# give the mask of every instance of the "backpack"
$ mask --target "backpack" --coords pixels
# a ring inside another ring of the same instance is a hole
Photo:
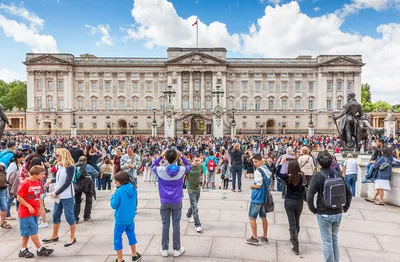
[[[346,186],[347,186],[344,180],[341,176],[338,176],[334,171],[333,174],[333,178],[329,175],[325,177],[323,193],[323,198],[322,198],[324,205],[328,208],[332,209],[336,209],[341,208],[346,205]]]
[[[216,168],[216,163],[214,159],[209,159],[208,164],[207,162],[207,167],[208,171],[213,172],[215,172]]]
[[[86,170],[81,166],[77,167],[76,165],[75,167],[75,171],[73,181],[74,184],[77,184],[79,180],[87,176],[88,174]]]
[[[13,152],[9,150],[5,150],[1,152],[0,155],[0,161],[2,164],[3,162],[5,166],[7,166],[12,162],[15,160],[14,157],[14,152]],[[2,159],[5,156],[9,154],[12,154],[13,155],[8,162],[9,163],[4,163]]]
[[[0,164],[0,189],[6,189],[7,187],[7,181],[6,174],[6,170],[4,165]]]
[[[274,212],[274,203],[272,195],[269,189],[270,181],[271,183],[271,177],[269,180],[268,178],[264,171],[261,168],[256,169],[262,174],[263,179],[263,183],[265,191],[265,196],[264,205],[266,213]]]

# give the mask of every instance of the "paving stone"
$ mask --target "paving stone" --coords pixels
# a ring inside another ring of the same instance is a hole
[[[203,221],[202,223],[203,235],[210,236],[233,237],[245,237],[245,233],[246,223],[238,222],[230,222],[210,221]],[[195,229],[193,224],[191,224],[188,228],[186,232],[186,235],[199,235],[199,234]]]
[[[220,200],[213,200],[203,199],[199,201],[199,209],[203,209],[201,208],[208,209],[219,208],[223,207],[225,209],[232,209],[237,210],[235,209],[243,210],[247,210],[248,201],[240,201]]]
[[[249,218],[248,211],[244,210],[221,210],[221,212],[218,220],[222,221],[235,222],[242,222],[246,223],[249,222]],[[274,214],[272,212],[272,215],[268,214],[267,217],[269,223],[274,224],[275,218]]]
[[[400,212],[387,212],[381,211],[365,210],[361,210],[361,212],[365,220],[383,221],[387,222],[391,222],[396,223],[400,221]]]
[[[139,220],[135,222],[135,228],[136,234],[155,235],[161,235],[162,231],[162,226],[161,219],[158,221],[145,221]],[[189,223],[186,221],[181,221],[180,226],[181,235],[183,235],[186,231]],[[171,220],[170,228],[170,232],[172,232],[172,222]]]
[[[95,256],[91,255],[89,256],[75,256],[73,257],[74,261],[91,262],[107,262],[111,260],[107,260],[108,256],[105,255],[101,256]],[[59,257],[55,256],[52,256],[48,257],[44,257],[38,258],[38,261],[45,261],[64,262],[70,262],[71,260],[71,256],[67,256]]]
[[[142,255],[142,257],[141,262],[172,262],[174,261],[174,257],[167,257],[167,258],[160,256],[162,255],[156,256],[152,256]],[[113,261],[118,257],[115,255],[111,255],[113,256],[109,256],[106,261]],[[127,256],[124,256],[124,260],[127,262],[132,260],[132,258],[133,257],[125,255]]]
[[[213,240],[213,236],[207,236],[200,234],[196,236],[181,236],[181,244],[186,250],[183,256],[204,257],[208,257],[210,253],[211,247]],[[155,235],[152,239],[145,252],[144,253],[145,256],[161,256],[160,252],[162,236],[160,235]],[[169,255],[172,256],[173,254],[173,247],[172,234],[170,237],[169,251]]]
[[[378,240],[380,244],[384,250],[386,252],[398,254],[400,254],[399,244],[400,242],[400,237],[389,236],[379,235],[375,235],[375,236]]]
[[[387,223],[389,222],[384,223],[377,221],[373,221],[354,219],[343,219],[341,225],[341,229],[345,231],[363,232],[366,233],[378,234],[389,235],[400,236],[400,224],[392,223]]]
[[[292,250],[292,244],[288,242],[283,242],[279,241],[277,242],[278,250],[278,262],[294,262],[298,261],[317,262],[324,261],[324,257],[322,251],[322,245],[317,245],[301,243],[300,242],[299,247],[300,255],[295,255]],[[350,260],[344,248],[339,248],[340,258],[340,262],[355,262],[352,260]]]
[[[176,260],[173,261],[186,262],[242,262],[242,260],[231,259],[215,258],[194,257],[189,257],[185,254],[180,257],[174,259]],[[258,262],[253,260],[252,262]]]
[[[300,221],[300,226],[303,227],[318,227],[318,225],[316,215],[313,215],[301,214]],[[285,213],[281,213],[275,212],[275,224],[282,224],[286,225],[290,224],[288,222],[287,214]]]
[[[383,251],[377,240],[373,234],[345,231],[340,228],[338,236],[339,240],[339,246],[352,248],[363,249],[368,250]],[[310,240],[312,244],[322,244],[322,238],[321,240],[320,230],[317,228],[308,228],[308,233]]]
[[[210,257],[217,257],[235,259],[259,260],[266,261],[277,261],[276,250],[276,244],[273,240],[269,244],[257,245],[250,245],[246,244],[244,238],[235,238],[215,237],[212,247]]]
[[[143,200],[148,202],[146,204],[144,207],[140,207],[142,208],[149,209],[147,208],[159,209],[161,204],[160,205],[160,200],[156,200],[152,199],[154,200]],[[182,200],[183,206],[183,208],[188,208],[190,206],[189,201],[188,199],[184,199]],[[139,199],[139,206],[141,202]]]
[[[287,225],[283,225],[269,224],[268,227],[268,239],[270,240],[285,241],[289,241],[290,237],[289,231],[289,227]],[[308,235],[306,228],[301,228],[300,231],[299,238],[299,242],[308,243],[310,243]],[[257,224],[257,232],[258,236],[262,236],[263,232],[261,222],[260,220]],[[252,233],[251,232],[251,228],[249,223],[248,222],[246,229],[246,238],[250,237]]]
[[[394,212],[400,212],[400,208],[397,206],[386,204],[385,205],[385,209],[386,207],[387,211]]]
[[[397,254],[388,253],[372,251],[362,250],[363,251],[356,249],[346,248],[350,258],[352,262],[377,262],[375,261],[384,262],[400,262],[400,256]]]
[[[358,199],[351,202],[351,206],[350,208],[360,209],[367,210],[383,211],[387,211],[388,210],[384,207],[386,206],[379,205],[375,205],[372,203]]]
[[[364,216],[361,214],[360,209],[353,208],[352,205],[349,210],[345,213],[342,214],[343,219],[347,218],[350,219],[364,219]]]
[[[2,260],[6,258],[7,257],[12,257],[12,255],[15,250],[19,250],[21,243],[20,241],[14,241],[4,240],[0,240],[0,248],[1,246],[0,259]]]

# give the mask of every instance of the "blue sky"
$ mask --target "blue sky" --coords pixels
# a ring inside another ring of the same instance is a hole
[[[373,100],[384,99],[400,103],[393,96],[400,89],[400,78],[389,72],[400,66],[393,57],[399,55],[400,29],[400,0],[304,0],[295,2],[283,0],[135,0],[36,0],[14,1],[0,0],[0,78],[7,80],[15,78],[25,79],[25,66],[21,63],[25,58],[25,54],[33,50],[42,52],[55,51],[77,55],[84,53],[91,53],[100,56],[129,56],[166,57],[166,46],[195,46],[195,28],[190,26],[194,21],[195,17],[199,18],[200,46],[222,46],[228,48],[228,56],[239,57],[243,56],[266,57],[291,57],[303,54],[311,55],[344,53],[348,54],[361,53],[367,64],[363,73],[363,82],[373,83]],[[383,60],[386,66],[376,65]],[[36,37],[28,37],[32,33]]]

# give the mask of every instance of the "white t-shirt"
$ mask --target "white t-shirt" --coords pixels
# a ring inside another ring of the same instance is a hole
[[[358,166],[354,158],[350,158],[345,161],[344,166],[346,166],[346,175],[354,174],[358,174]]]

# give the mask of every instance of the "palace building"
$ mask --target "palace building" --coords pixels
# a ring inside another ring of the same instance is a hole
[[[308,56],[299,56],[295,58],[226,58],[226,48],[171,48],[167,50],[167,58],[100,57],[90,54],[86,54],[76,57],[71,54],[58,54],[28,53],[26,57],[28,97],[26,119],[27,133],[69,134],[71,125],[75,119],[78,134],[96,134],[117,133],[150,134],[154,116],[157,123],[158,135],[163,135],[164,110],[168,102],[166,90],[173,91],[170,102],[174,105],[175,134],[212,134],[212,113],[218,98],[224,111],[223,117],[224,133],[229,135],[231,120],[235,118],[237,134],[281,133],[307,133],[308,124],[311,114],[316,134],[336,133],[336,128],[331,116],[339,111],[346,102],[347,92],[354,92],[358,101],[361,101],[361,72],[364,65],[361,55],[321,55],[315,58]],[[223,94],[217,97],[214,91],[218,89]]]

